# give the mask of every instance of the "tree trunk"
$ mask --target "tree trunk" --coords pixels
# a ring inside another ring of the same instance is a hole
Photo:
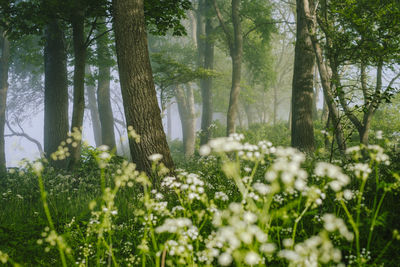
[[[255,118],[256,118],[254,114],[253,109],[251,105],[252,104],[243,104],[244,109],[246,114],[247,120],[247,124],[249,128],[252,124],[256,123],[255,122]]]
[[[174,165],[170,153],[165,134],[163,128],[153,79],[148,50],[147,34],[145,26],[144,7],[143,0],[113,0],[114,29],[115,29],[116,46],[121,88],[127,125],[132,127],[140,136],[140,142],[136,143],[134,139],[130,138],[129,141],[132,159],[137,165],[137,169],[151,175],[152,171],[152,163],[148,157],[153,154],[158,153],[163,155],[162,161],[167,168],[173,169]]]
[[[318,78],[318,74],[317,70],[318,68],[315,63],[314,65],[314,69],[313,86],[314,87],[313,94],[313,119],[314,121],[318,120],[318,105],[319,95]]]
[[[288,128],[290,132],[292,128],[292,104],[290,106],[288,117]],[[292,103],[292,98],[290,99],[290,103]]]
[[[100,123],[99,112],[97,105],[96,93],[96,89],[95,85],[89,84],[88,83],[87,88],[88,107],[90,111],[93,130],[96,148],[103,144],[102,143],[101,127]],[[92,75],[89,65],[86,65],[86,73],[90,75]]]
[[[116,147],[114,127],[114,120],[110,96],[110,88],[111,74],[110,70],[111,66],[111,53],[107,43],[109,38],[108,33],[104,34],[107,31],[107,28],[105,24],[101,24],[98,30],[98,34],[103,34],[103,36],[97,39],[97,53],[98,75],[98,84],[97,97],[99,114],[101,126],[101,133],[102,139],[101,143],[108,146],[112,150]],[[105,23],[104,19],[100,22]]]
[[[339,112],[334,100],[333,90],[331,81],[331,77],[329,73],[328,68],[323,58],[322,50],[315,34],[315,15],[310,13],[310,8],[308,4],[308,0],[303,0],[305,4],[302,6],[304,13],[311,19],[308,22],[308,32],[311,38],[312,45],[316,59],[318,70],[326,104],[327,104],[330,118],[334,127],[334,134],[336,137],[339,149],[342,154],[344,154],[346,149],[346,145],[344,137],[342,125],[340,121]]]
[[[296,34],[295,57],[292,90],[292,118],[291,141],[291,145],[305,152],[311,152],[315,150],[314,143],[313,116],[313,81],[315,60],[315,56],[313,52],[311,40],[309,36],[304,8],[304,0],[297,0],[297,29]]]
[[[274,94],[273,109],[273,125],[276,125],[277,121],[278,111],[278,92],[277,92],[278,90],[276,86],[273,89]]]
[[[63,31],[60,26],[60,22],[56,19],[52,19],[46,28],[45,33],[44,63],[45,75],[44,111],[44,151],[46,156],[54,167],[65,169],[67,161],[63,160],[51,161],[51,154],[57,151],[61,142],[67,140],[69,128],[68,107],[69,103],[68,94],[67,61],[66,45]]]
[[[172,117],[171,104],[168,104],[167,109],[167,137],[170,139],[168,140],[172,140]]]
[[[178,86],[175,89],[175,96],[177,101],[179,114],[180,116],[182,127],[183,143],[184,153],[186,158],[193,156],[195,148],[196,135],[195,126],[195,113],[194,98],[193,89],[191,86],[187,86],[186,91],[186,96],[182,87]]]
[[[1,47],[0,70],[0,174],[5,173],[6,171],[5,145],[4,130],[5,126],[6,114],[6,105],[8,86],[8,78],[10,55],[10,45],[5,32],[1,31]]]
[[[84,13],[82,9],[74,13],[72,21],[73,38],[74,60],[74,68],[73,91],[73,108],[71,128],[71,133],[77,132],[82,133],[83,119],[84,115],[85,103],[84,93],[85,77],[86,53],[86,49],[84,27]],[[81,140],[75,140],[70,147],[71,155],[68,164],[68,169],[73,170],[79,165],[81,153]]]
[[[213,111],[212,104],[212,77],[208,77],[200,81],[202,100],[202,107],[201,130],[200,145],[203,145],[207,143],[211,137],[210,126],[212,122]],[[209,70],[213,70],[214,64],[214,42],[212,36],[213,29],[212,24],[212,19],[209,13],[212,7],[210,0],[206,0],[203,14],[205,19],[205,31],[204,54],[204,69]]]
[[[231,51],[230,52],[232,60],[232,84],[229,103],[227,119],[227,135],[234,133],[236,129],[235,124],[236,119],[238,111],[239,97],[240,90],[241,72],[242,59],[243,49],[243,39],[241,26],[240,15],[240,8],[241,0],[232,0],[232,11],[233,33],[233,37],[234,39]]]
[[[372,119],[373,116],[377,108],[378,108],[380,95],[382,87],[382,78],[383,64],[384,63],[380,62],[377,67],[376,76],[376,82],[375,95],[371,101],[368,101],[366,98],[364,101],[366,106],[366,110],[364,111],[363,120],[361,131],[359,131],[360,138],[360,142],[365,145],[368,145],[369,139],[369,131]],[[362,86],[366,88],[366,85]]]

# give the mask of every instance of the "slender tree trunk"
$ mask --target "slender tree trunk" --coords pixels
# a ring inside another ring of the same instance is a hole
[[[241,26],[240,15],[240,8],[241,0],[232,0],[232,12],[233,32],[233,36],[234,40],[232,48],[230,52],[232,60],[232,84],[229,103],[227,119],[227,135],[234,133],[236,129],[235,124],[236,119],[238,111],[239,97],[240,90],[241,72],[242,61],[243,47],[243,39]]]
[[[324,134],[324,141],[325,147],[328,151],[329,147],[329,143],[328,132],[329,127],[330,129],[331,117],[328,110],[327,115],[328,115],[326,120],[325,123],[325,130],[326,130]]]
[[[140,142],[136,143],[131,137],[129,141],[132,159],[137,165],[137,169],[151,175],[152,171],[152,162],[148,159],[151,154],[159,153],[163,155],[162,161],[166,167],[173,169],[174,165],[170,153],[163,127],[154,84],[148,51],[147,34],[145,26],[144,7],[143,0],[113,0],[114,30],[115,28],[116,47],[122,95],[127,125],[133,127],[141,137]]]
[[[1,31],[1,47],[0,70],[0,174],[5,173],[6,171],[5,143],[4,132],[6,116],[6,105],[8,86],[8,78],[10,55],[10,45],[6,35],[5,31]]]
[[[314,121],[318,120],[318,105],[319,95],[318,78],[318,73],[317,71],[318,67],[315,63],[314,68],[313,86],[314,87],[313,94],[313,119]]]
[[[172,140],[172,116],[171,105],[170,103],[167,107],[167,137],[170,139],[168,140]]]
[[[44,113],[44,153],[54,167],[65,169],[67,161],[63,160],[51,161],[51,154],[57,151],[61,142],[67,140],[69,128],[68,107],[69,103],[68,94],[67,61],[66,45],[63,31],[60,26],[60,22],[53,18],[46,27],[45,34],[44,64],[45,74]]]
[[[86,55],[86,49],[84,27],[84,14],[83,9],[75,12],[72,22],[73,37],[74,59],[74,68],[73,91],[73,107],[71,129],[71,133],[78,132],[82,135],[83,117],[84,117],[85,101],[84,95]],[[68,169],[73,170],[79,165],[81,153],[81,140],[75,140],[70,147],[71,155],[68,164]]]
[[[183,143],[184,153],[186,158],[193,156],[195,148],[196,133],[195,128],[195,113],[194,98],[193,89],[191,86],[187,86],[185,95],[184,89],[180,86],[175,87],[175,96],[177,101],[179,113],[182,125]]]
[[[90,111],[93,130],[96,148],[103,144],[102,143],[101,128],[99,115],[99,111],[97,105],[96,93],[96,89],[95,85],[89,84],[86,87],[87,91],[88,107]],[[86,73],[90,75],[92,75],[89,65],[86,65]]]
[[[212,104],[212,77],[208,77],[201,80],[200,83],[201,87],[202,103],[201,133],[200,144],[202,145],[206,144],[210,140],[211,134],[209,128],[212,122],[213,111]],[[205,31],[204,54],[204,69],[209,70],[213,70],[214,66],[214,43],[212,35],[213,30],[212,23],[212,19],[209,13],[212,9],[212,5],[210,0],[205,0],[204,14],[205,24]]]
[[[292,90],[292,118],[291,141],[291,145],[305,152],[311,152],[315,150],[314,143],[313,116],[313,81],[315,60],[315,56],[313,52],[311,40],[309,36],[304,8],[304,0],[297,0],[297,29],[296,34],[295,57]]]
[[[111,104],[110,89],[111,74],[110,70],[111,66],[111,53],[110,49],[107,43],[109,38],[109,34],[103,34],[108,30],[106,24],[104,18],[101,25],[98,30],[98,34],[102,34],[104,35],[97,40],[97,51],[98,77],[98,84],[97,97],[99,114],[101,126],[101,133],[102,139],[101,143],[108,146],[112,150],[116,147],[114,127],[114,120],[112,108]]]
[[[380,93],[382,88],[382,78],[383,64],[384,63],[380,62],[377,67],[376,80],[375,96],[374,97],[371,101],[366,100],[365,98],[366,111],[364,111],[363,120],[361,131],[359,131],[360,138],[360,142],[365,145],[368,145],[369,139],[369,131],[371,124],[372,118],[379,104],[379,100],[376,99],[380,97]]]
[[[241,128],[243,128],[243,117],[242,113],[240,109],[240,105],[238,108],[238,112],[237,116],[240,129]]]
[[[253,124],[255,123],[255,118],[256,118],[254,114],[253,109],[251,105],[252,104],[243,104],[244,109],[246,114],[248,127],[249,127]]]
[[[273,89],[274,93],[273,110],[273,125],[276,125],[277,121],[278,111],[278,94],[277,90],[278,91],[276,86],[275,85]]]
[[[316,19],[314,14],[311,14],[310,7],[307,0],[303,0],[305,4],[302,6],[304,13],[310,18],[307,23],[308,28],[308,32],[310,36],[317,64],[320,77],[321,85],[323,89],[325,101],[328,107],[329,111],[329,115],[332,121],[334,128],[334,133],[336,137],[339,149],[342,154],[344,154],[346,147],[343,131],[338,109],[334,101],[333,89],[328,68],[323,58],[322,50],[315,34],[315,21]],[[335,72],[331,70],[332,73]],[[334,76],[333,80],[336,78]]]
[[[323,102],[323,107],[321,117],[321,122],[326,122],[328,119],[329,114],[329,110],[326,100],[325,96]]]
[[[292,104],[290,106],[288,117],[288,128],[290,132],[292,128]],[[292,98],[291,97],[290,103],[292,103]]]

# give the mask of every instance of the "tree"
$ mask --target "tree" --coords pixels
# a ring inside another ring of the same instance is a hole
[[[112,150],[116,148],[114,128],[114,120],[111,103],[110,92],[111,71],[110,70],[112,62],[111,53],[110,49],[108,45],[109,34],[107,32],[107,28],[105,20],[101,20],[97,31],[98,35],[103,34],[99,39],[98,37],[96,41],[97,47],[97,55],[98,77],[97,98],[98,108],[101,126],[101,135],[102,139],[101,143],[108,146]]]
[[[99,110],[97,103],[98,101],[96,97],[96,88],[95,83],[93,78],[93,74],[89,65],[87,63],[86,65],[86,69],[85,70],[87,78],[86,85],[86,91],[88,107],[90,114],[92,125],[95,142],[96,147],[98,147],[102,145],[102,132],[100,119]]]
[[[292,116],[291,139],[291,145],[305,152],[311,152],[315,149],[314,144],[314,136],[312,112],[313,112],[313,80],[315,60],[311,41],[308,32],[306,17],[303,6],[305,5],[304,0],[297,0],[297,26],[296,33],[295,56],[293,77],[292,90]]]
[[[394,70],[399,58],[400,52],[398,44],[399,38],[394,38],[400,34],[400,11],[398,6],[392,2],[370,1],[332,1],[325,1],[316,12],[307,5],[303,5],[307,16],[308,27],[316,57],[325,98],[335,131],[339,147],[343,151],[345,147],[343,132],[340,120],[340,113],[344,113],[345,117],[350,121],[358,132],[360,143],[368,144],[368,134],[372,118],[382,101],[389,100],[394,91],[393,84],[400,75],[395,74],[385,86],[382,81],[384,67]],[[375,84],[369,83],[368,78],[370,70],[375,69]],[[351,73],[358,72],[359,78],[348,78]],[[319,36],[316,28],[317,22],[323,37]],[[339,104],[335,101],[337,97]]]
[[[172,97],[175,97],[177,104],[182,126],[183,145],[185,157],[193,156],[195,150],[196,132],[196,118],[194,90],[192,83],[196,80],[214,76],[214,73],[208,69],[196,68],[195,60],[192,56],[196,52],[190,47],[185,47],[178,43],[174,44],[168,43],[162,43],[163,50],[158,53],[152,54],[154,78],[156,84],[160,92],[161,103],[163,110]],[[170,51],[180,51],[176,53]]]
[[[8,76],[10,56],[10,45],[5,31],[2,29],[0,39],[1,54],[0,63],[0,174],[5,173],[6,171],[5,145],[4,132],[6,116],[6,104],[7,100],[8,80]]]
[[[232,81],[230,94],[228,111],[227,118],[227,135],[235,132],[236,126],[235,124],[238,111],[239,103],[240,84],[241,76],[242,63],[243,49],[243,42],[242,29],[240,17],[240,8],[241,0],[232,0],[231,4],[232,6],[231,12],[231,16],[233,27],[233,35],[229,30],[222,16],[222,14],[215,0],[213,0],[214,7],[217,14],[218,19],[222,28],[224,32],[228,43],[230,55],[232,60]]]
[[[215,30],[213,26],[212,7],[212,0],[198,0],[198,7],[196,11],[197,14],[196,37],[198,53],[198,67],[200,67],[212,71],[214,67],[214,34]],[[202,100],[201,134],[200,137],[200,145],[203,145],[207,143],[211,137],[210,126],[212,122],[213,113],[212,100],[212,88],[213,78],[210,76],[200,79],[200,85]]]
[[[69,127],[68,110],[68,90],[67,67],[67,57],[65,39],[63,30],[60,21],[54,18],[50,20],[45,30],[44,68],[45,74],[44,114],[44,150],[46,157],[50,158],[51,154],[57,151],[62,141],[66,141]],[[66,160],[59,160],[52,162],[52,165],[59,168],[66,168]]]
[[[145,28],[144,5],[143,0],[113,0],[113,10],[117,57],[123,101],[127,125],[132,127],[141,137],[138,143],[130,137],[129,142],[132,158],[137,165],[138,170],[151,174],[152,172],[152,163],[148,157],[153,154],[158,153],[163,155],[162,161],[166,167],[173,169],[174,165],[172,160],[163,128],[154,85],[148,50],[146,27]]]

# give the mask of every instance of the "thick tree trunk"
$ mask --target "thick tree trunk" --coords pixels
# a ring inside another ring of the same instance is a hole
[[[71,128],[71,132],[77,132],[82,133],[83,119],[84,116],[85,102],[84,94],[85,82],[86,49],[84,27],[84,14],[83,9],[75,12],[72,22],[73,37],[74,59],[74,68],[73,91],[73,108]],[[72,170],[79,165],[81,153],[81,140],[75,140],[70,147],[71,155],[68,164],[68,169]]]
[[[313,116],[313,81],[315,60],[311,40],[308,33],[306,18],[303,6],[305,0],[297,0],[297,29],[296,34],[295,57],[292,90],[292,118],[291,141],[291,145],[305,152],[311,152],[315,150],[314,143]]]
[[[178,85],[175,89],[175,96],[177,101],[179,114],[180,116],[182,127],[183,143],[184,153],[186,158],[193,156],[195,148],[196,135],[195,126],[195,113],[194,98],[193,89],[191,86],[187,86],[186,91],[186,95],[183,88]]]
[[[68,94],[67,61],[66,45],[63,31],[58,20],[52,19],[46,28],[45,33],[44,65],[45,71],[44,117],[44,151],[47,158],[51,160],[51,154],[57,151],[61,142],[66,140],[69,129],[68,107],[69,103]],[[67,160],[60,160],[56,161],[50,161],[53,166],[59,168],[66,168]]]
[[[117,147],[116,146],[114,127],[114,120],[112,108],[111,103],[110,91],[111,71],[110,72],[111,64],[111,53],[110,49],[107,43],[109,38],[109,34],[103,34],[108,30],[105,24],[101,24],[98,30],[98,34],[102,34],[104,35],[97,40],[97,53],[98,75],[98,84],[97,97],[99,114],[101,126],[101,133],[102,139],[101,144],[106,145],[112,150]],[[105,23],[104,19],[100,22]]]
[[[202,100],[202,107],[201,130],[200,145],[204,145],[210,140],[211,134],[209,128],[212,122],[213,111],[212,104],[212,77],[208,77],[200,81]],[[205,40],[204,45],[204,64],[202,67],[207,70],[213,70],[214,64],[214,43],[212,35],[213,30],[212,23],[212,19],[209,13],[211,11],[212,5],[210,0],[206,0],[205,3],[203,15],[205,20]]]
[[[1,35],[0,39],[1,47],[0,70],[0,174],[5,173],[6,171],[5,145],[4,130],[5,126],[6,114],[6,105],[8,86],[8,76],[10,56],[10,45],[5,32],[1,30]]]
[[[232,84],[229,103],[227,119],[227,135],[234,133],[236,129],[235,122],[237,117],[239,100],[240,87],[241,75],[241,71],[243,48],[243,39],[241,26],[240,15],[240,8],[241,0],[232,0],[232,11],[233,33],[233,39],[234,39],[231,51],[230,50],[232,61]]]
[[[86,87],[87,91],[88,107],[90,111],[94,137],[96,147],[98,147],[102,144],[101,127],[99,115],[99,111],[97,105],[96,93],[96,89],[95,85],[89,84]],[[89,65],[86,65],[86,73],[90,75],[92,75]]]
[[[148,157],[153,154],[158,153],[163,155],[162,161],[166,167],[173,169],[174,165],[170,153],[163,127],[154,84],[148,51],[147,35],[145,26],[144,9],[143,0],[113,0],[114,29],[115,29],[116,46],[121,88],[127,125],[133,127],[141,137],[140,142],[136,143],[131,137],[129,140],[130,148],[133,161],[137,164],[137,169],[151,175],[152,169],[152,163]]]

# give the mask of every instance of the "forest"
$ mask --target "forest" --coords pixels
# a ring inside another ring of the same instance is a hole
[[[400,266],[400,0],[0,0],[0,266],[7,266],[287,266],[291,267],[344,266]]]

